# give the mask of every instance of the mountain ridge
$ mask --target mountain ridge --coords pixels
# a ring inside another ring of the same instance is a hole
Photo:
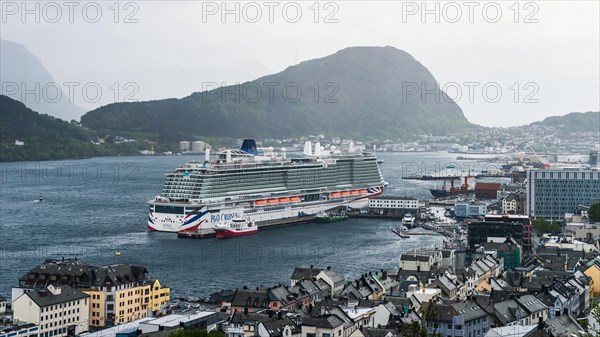
[[[302,62],[277,73],[261,77],[256,80],[194,93],[184,98],[110,104],[88,112],[81,119],[83,125],[96,130],[134,131],[156,133],[160,140],[170,142],[204,136],[213,137],[218,136],[237,137],[241,134],[258,138],[296,136],[311,133],[322,133],[361,137],[377,137],[406,133],[462,131],[475,128],[474,124],[468,122],[459,106],[451,100],[421,100],[420,95],[407,95],[403,90],[404,83],[415,84],[427,84],[430,89],[437,83],[430,71],[408,53],[393,47],[382,47],[349,47],[327,56]],[[446,94],[438,89],[439,97]]]

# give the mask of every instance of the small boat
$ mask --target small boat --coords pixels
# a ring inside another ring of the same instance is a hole
[[[361,193],[357,190],[354,190],[349,193],[352,195],[358,195]]]
[[[408,235],[406,227],[402,226],[403,227],[398,227],[391,230],[393,233],[401,237],[402,238],[410,238],[410,236]]]
[[[327,223],[341,221],[345,220],[349,217],[346,215],[332,214],[324,213],[326,212],[322,212],[318,214],[317,214],[315,218],[315,221],[319,223]]]
[[[342,194],[338,192],[334,192],[330,194],[330,197],[335,198],[339,198],[341,195]]]
[[[268,199],[267,202],[269,204],[275,204],[279,203],[279,200],[277,199]]]
[[[343,191],[342,193],[341,191],[341,196],[349,196],[350,194],[350,192],[348,191]]]
[[[301,200],[298,196],[294,196],[290,198],[290,201],[293,202],[300,202]]]
[[[228,222],[218,224],[213,227],[214,232],[215,231],[217,239],[227,238],[253,234],[257,233],[258,229],[257,225],[252,221],[242,218],[235,218]]]
[[[358,191],[360,192],[358,193],[362,194],[366,194],[369,192],[365,189],[362,189]]]
[[[282,197],[284,198],[279,198],[279,203],[286,203],[290,202],[290,199],[286,197]]]
[[[402,220],[402,224],[409,227],[413,227],[415,222],[415,218],[412,214],[408,213],[406,213],[403,218]]]
[[[258,206],[262,206],[268,203],[267,202],[266,200],[257,200],[256,202],[255,200],[255,205]]]
[[[40,197],[39,195],[38,199],[34,200],[36,202],[44,202],[44,199],[42,195],[40,193]]]

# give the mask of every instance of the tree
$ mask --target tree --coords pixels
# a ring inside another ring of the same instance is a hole
[[[585,326],[583,326],[586,331],[585,337],[600,337],[600,305],[597,299],[593,299],[592,309],[591,310],[590,315],[592,319],[591,321],[587,321]]]
[[[595,203],[597,204],[593,204],[588,211],[588,216],[591,222],[600,222],[600,203]]]
[[[214,330],[213,330],[209,332],[205,330],[199,329],[192,329],[188,330],[184,329],[179,329],[174,332],[170,334],[169,333],[169,337],[225,337],[225,335],[222,331]]]

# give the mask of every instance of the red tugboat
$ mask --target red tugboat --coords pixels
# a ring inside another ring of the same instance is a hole
[[[252,221],[242,218],[234,218],[229,222],[218,224],[213,227],[216,234],[216,239],[221,239],[240,236],[247,235],[256,234],[258,230],[257,224]]]

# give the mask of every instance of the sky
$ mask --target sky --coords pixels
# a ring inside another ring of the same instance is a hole
[[[0,38],[22,44],[38,57],[57,82],[96,83],[102,90],[101,100],[93,102],[80,92],[74,92],[74,102],[87,110],[116,101],[147,100],[187,96],[217,83],[234,84],[277,72],[302,61],[326,56],[351,46],[392,46],[408,52],[429,69],[440,85],[460,105],[468,121],[485,126],[516,126],[569,112],[600,111],[600,1],[496,1],[484,2],[462,1],[451,2],[429,1],[255,1],[98,1],[72,2],[2,1]]]

